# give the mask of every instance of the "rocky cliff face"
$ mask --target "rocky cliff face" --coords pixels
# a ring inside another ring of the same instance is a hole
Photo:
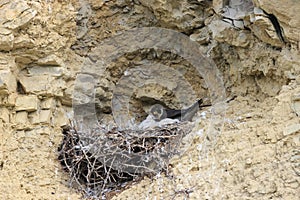
[[[57,158],[57,149],[62,139],[62,127],[68,126],[73,118],[72,105],[76,75],[85,69],[96,78],[95,102],[97,115],[103,124],[112,124],[112,115],[116,114],[112,105],[115,89],[121,83],[126,83],[122,90],[124,94],[132,89],[124,77],[134,77],[129,80],[148,79],[147,84],[142,84],[131,93],[128,113],[137,123],[145,119],[149,106],[158,102],[172,108],[180,108],[188,105],[197,98],[203,98],[206,104],[213,103],[211,91],[211,84],[220,82],[202,76],[210,73],[205,71],[198,73],[187,59],[176,51],[164,51],[153,46],[142,49],[137,48],[115,57],[102,72],[101,67],[93,68],[98,58],[94,55],[96,51],[102,55],[115,48],[108,46],[104,46],[102,42],[124,31],[139,27],[158,27],[172,30],[183,34],[199,44],[199,51],[214,62],[222,78],[226,90],[227,110],[223,126],[213,148],[205,154],[201,150],[204,140],[203,135],[210,130],[210,109],[205,110],[207,117],[199,113],[194,131],[183,139],[182,148],[185,152],[180,156],[174,157],[170,163],[171,176],[159,175],[152,179],[146,178],[113,198],[118,199],[183,199],[188,197],[194,199],[297,199],[300,192],[300,125],[299,121],[300,107],[300,44],[300,6],[297,1],[237,0],[185,0],[181,1],[163,0],[131,0],[95,1],[91,0],[51,1],[4,1],[0,1],[0,102],[0,195],[4,199],[80,199],[80,194],[68,187],[68,176],[62,170]],[[184,94],[182,99],[177,98],[176,94]],[[127,39],[123,45],[132,45]],[[157,44],[165,38],[163,34]],[[137,44],[144,44],[141,39]],[[154,79],[161,76],[161,81]],[[160,69],[150,71],[145,69]]]

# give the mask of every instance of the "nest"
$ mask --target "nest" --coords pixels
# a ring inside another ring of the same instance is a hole
[[[63,130],[64,138],[59,148],[59,159],[64,169],[69,173],[71,186],[76,188],[83,192],[86,197],[96,199],[107,199],[112,195],[125,189],[135,182],[141,180],[144,176],[148,176],[152,177],[161,172],[166,172],[168,169],[168,160],[175,154],[179,153],[179,147],[182,137],[191,131],[191,125],[188,122],[172,124],[145,130],[130,130],[120,131],[114,128],[109,131],[100,128],[86,133],[77,131],[73,126]]]

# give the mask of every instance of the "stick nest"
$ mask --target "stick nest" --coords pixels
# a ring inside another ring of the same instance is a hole
[[[167,172],[168,168],[168,160],[175,154],[179,153],[179,147],[182,137],[191,131],[191,125],[187,122],[175,124],[172,124],[145,130],[131,130],[119,131],[115,128],[108,131],[100,128],[90,131],[86,133],[77,131],[74,127],[70,127],[63,130],[64,138],[59,148],[59,159],[63,167],[70,175],[70,185],[80,190],[87,197],[91,199],[108,199],[115,194],[125,189],[135,182],[141,180],[144,176],[148,176],[152,177],[161,172]]]

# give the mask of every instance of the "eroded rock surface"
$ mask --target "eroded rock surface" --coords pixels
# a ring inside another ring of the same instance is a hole
[[[203,154],[204,139],[210,124],[211,109],[204,109],[198,115],[195,130],[182,141],[183,155],[174,158],[170,163],[170,176],[160,174],[151,180],[146,178],[115,197],[115,199],[152,199],[156,198],[169,199],[185,198],[230,199],[297,199],[300,191],[299,127],[300,101],[300,56],[299,52],[300,24],[300,4],[296,1],[273,1],[263,0],[245,1],[235,0],[223,1],[187,0],[183,1],[161,0],[132,0],[95,1],[91,0],[69,1],[15,1],[2,0],[0,4],[0,100],[0,199],[80,199],[82,195],[68,187],[68,175],[62,170],[57,157],[57,149],[62,139],[62,127],[68,126],[73,118],[72,105],[76,76],[84,66],[89,69],[97,60],[90,54],[104,39],[136,27],[158,27],[172,29],[183,33],[193,41],[198,42],[203,55],[212,59],[222,75],[227,94],[228,106],[224,127],[215,145],[207,154]],[[103,71],[90,71],[96,78],[95,100],[97,115],[102,123],[113,124],[112,103],[115,86],[126,76],[132,77],[127,84],[133,84],[135,79],[148,76],[136,70],[140,66],[168,66],[179,74],[156,73],[155,77],[164,77],[160,84],[148,82],[144,87],[135,88],[129,103],[130,114],[138,121],[142,121],[147,115],[147,110],[152,104],[160,103],[173,108],[179,108],[194,101],[191,91],[195,92],[195,98],[203,98],[206,104],[210,104],[209,87],[189,62],[174,53],[151,49],[138,49],[118,57]],[[269,17],[270,13],[274,16],[282,29],[276,29]],[[176,91],[183,90],[184,102],[176,99]],[[278,30],[282,31],[284,42],[279,37]],[[130,85],[121,86],[127,90]],[[183,77],[187,82],[182,83]]]

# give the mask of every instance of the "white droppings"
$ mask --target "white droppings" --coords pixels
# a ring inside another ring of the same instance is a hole
[[[206,119],[206,111],[204,111],[200,113],[201,118]]]
[[[201,129],[196,132],[196,133],[198,136],[202,136],[203,134],[203,129]]]

